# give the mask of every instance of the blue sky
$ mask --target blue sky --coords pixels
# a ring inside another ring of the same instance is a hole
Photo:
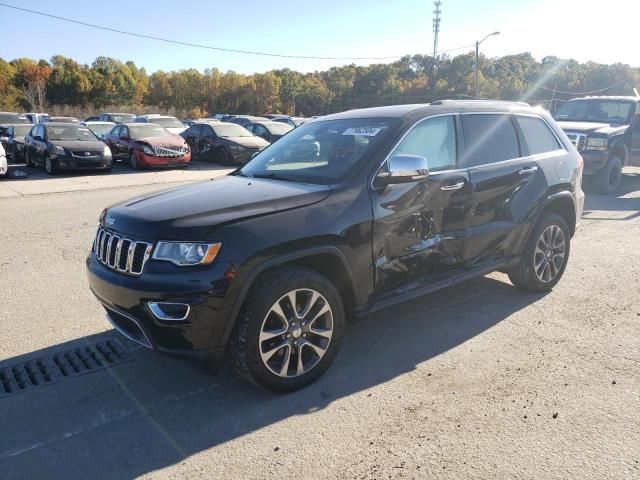
[[[5,3],[114,28],[189,42],[230,48],[299,55],[346,57],[392,56],[410,53],[430,53],[432,49],[432,0],[324,0],[310,1],[260,0],[220,1],[132,0],[86,1],[4,0]],[[443,0],[440,42],[440,51],[468,45],[497,29],[502,35],[487,40],[482,46],[483,53],[493,56],[530,51],[537,59],[549,55],[608,63],[621,62],[640,67],[640,48],[637,38],[640,14],[640,0],[609,0],[594,8],[585,0]],[[87,64],[100,55],[133,61],[150,72],[158,69],[213,68],[249,73],[287,67],[302,71],[322,70],[335,65],[349,64],[352,60],[313,60],[285,59],[226,53],[168,44],[102,31],[0,7],[0,58],[9,59],[19,57],[46,58],[60,53]],[[451,51],[452,56],[468,50]],[[369,61],[353,61],[358,64],[373,63]]]

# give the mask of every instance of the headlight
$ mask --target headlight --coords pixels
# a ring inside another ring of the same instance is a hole
[[[66,153],[64,148],[60,146],[54,146],[53,149],[53,153],[56,155],[65,155]]]
[[[589,137],[587,140],[587,149],[598,150],[606,150],[607,146],[607,138],[599,137]]]
[[[103,154],[103,158],[106,159],[110,159],[112,158],[112,154],[110,148],[106,145],[104,145]]]
[[[156,260],[168,261],[179,266],[205,265],[213,263],[222,245],[221,243],[208,244],[204,243],[158,242],[154,251],[152,258]]]
[[[231,145],[228,147],[232,150],[241,151],[245,149],[246,148],[240,145]]]
[[[190,147],[188,143],[185,143],[183,146],[183,147],[187,153],[190,151]]]
[[[142,149],[145,154],[150,155],[154,155],[154,153],[152,149],[150,147],[146,146],[142,146]]]

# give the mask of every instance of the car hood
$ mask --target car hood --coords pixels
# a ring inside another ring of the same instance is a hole
[[[259,179],[234,176],[224,176],[204,182],[197,183],[136,198],[109,207],[101,221],[106,226],[137,239],[196,240],[206,240],[210,238],[213,231],[225,225],[248,219],[306,206],[324,200],[330,194],[330,186],[303,184],[267,179]]]
[[[260,148],[268,145],[270,143],[260,137],[254,136],[252,137],[222,137],[224,140],[244,146],[249,148],[256,147]]]
[[[558,121],[557,124],[566,132],[605,135],[612,135],[618,133],[623,133],[628,127],[628,125],[615,124],[588,122],[578,122]]]
[[[180,135],[174,135],[170,137],[148,137],[140,138],[133,141],[138,142],[146,143],[153,146],[170,147],[180,147],[184,145],[185,141]]]
[[[96,139],[95,141],[61,141],[53,140],[49,142],[53,145],[62,147],[68,150],[77,151],[94,151],[92,150],[102,151],[105,145],[101,141]]]

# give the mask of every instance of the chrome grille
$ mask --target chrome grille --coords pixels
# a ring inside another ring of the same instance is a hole
[[[584,151],[586,147],[587,141],[587,134],[578,133],[566,132],[567,136],[579,152],[580,151]]]
[[[100,227],[97,232],[94,242],[92,250],[98,260],[104,265],[119,272],[137,276],[141,274],[145,265],[151,254],[154,245],[151,243],[130,239]]]
[[[163,157],[177,157],[184,156],[188,151],[186,147],[173,147],[169,148],[167,147],[153,146],[154,156]]]

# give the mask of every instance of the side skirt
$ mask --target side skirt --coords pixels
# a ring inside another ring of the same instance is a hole
[[[483,262],[471,268],[459,271],[451,275],[444,279],[431,282],[424,280],[418,280],[409,285],[405,285],[397,289],[382,295],[368,304],[354,309],[354,320],[360,320],[364,317],[374,312],[385,308],[416,299],[423,296],[477,277],[486,275],[495,271],[506,270],[518,264],[520,260],[519,255],[498,260],[492,260]]]

